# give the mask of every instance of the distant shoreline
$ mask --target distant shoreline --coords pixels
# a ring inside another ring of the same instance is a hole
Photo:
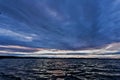
[[[107,60],[120,60],[120,58],[62,58],[50,57],[52,58],[48,57],[25,57],[13,56],[0,56],[0,59],[94,59]]]

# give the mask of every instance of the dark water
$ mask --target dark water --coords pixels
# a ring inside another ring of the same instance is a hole
[[[0,80],[120,80],[120,60],[116,60],[112,59],[111,60],[105,59],[0,59]]]

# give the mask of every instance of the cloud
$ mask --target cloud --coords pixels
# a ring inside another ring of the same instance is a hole
[[[102,46],[109,43],[118,42],[120,41],[120,30],[119,26],[120,24],[119,19],[120,21],[119,10],[119,4],[118,0],[112,1],[114,0],[100,0],[102,1],[94,0],[89,1],[87,0],[74,0],[76,1],[69,0],[71,1],[65,0],[56,1],[54,0],[25,0],[20,0],[16,1],[16,0],[11,1],[7,0],[0,0],[0,41],[1,45],[5,41],[4,45],[12,44],[15,45],[21,45],[26,46],[26,45],[31,47],[48,48],[52,49],[53,48],[60,49],[64,49],[75,50],[94,47]]]
[[[33,48],[24,46],[12,45],[0,45],[0,53],[13,53],[11,54],[18,53],[23,53],[21,52],[26,53],[30,53],[33,52],[31,53],[38,51],[40,49],[36,48]]]
[[[20,33],[15,32],[11,30],[5,29],[0,28],[0,36],[7,36],[13,38],[17,40],[24,41],[32,41],[34,37],[34,36],[27,35]]]
[[[107,46],[96,49],[95,48],[82,50],[61,50],[53,49],[37,48],[27,47],[23,46],[9,45],[0,45],[0,56],[8,56],[23,57],[39,57],[37,58],[42,57],[57,58],[120,58],[120,53],[119,55],[120,49],[115,49],[113,48],[120,45],[117,45],[117,43],[112,43],[114,44],[105,45]],[[115,50],[111,50],[111,48],[113,49]]]

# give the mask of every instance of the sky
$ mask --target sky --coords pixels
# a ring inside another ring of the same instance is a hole
[[[86,48],[92,48],[114,43],[119,42],[120,42],[120,0],[0,0],[0,48],[1,50],[6,49],[12,50],[14,49],[9,48],[9,46],[22,46],[22,51],[27,51],[23,49],[23,47],[36,48],[60,49],[65,50],[78,50]],[[21,51],[20,47],[19,49],[17,49],[19,48],[13,50]],[[32,49],[31,52],[37,49]]]

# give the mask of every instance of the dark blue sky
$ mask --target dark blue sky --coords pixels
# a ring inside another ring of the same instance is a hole
[[[87,47],[95,47],[104,45],[108,43],[119,42],[120,40],[120,0],[0,0],[0,45],[16,45],[32,47],[46,48],[67,49],[79,49]]]

